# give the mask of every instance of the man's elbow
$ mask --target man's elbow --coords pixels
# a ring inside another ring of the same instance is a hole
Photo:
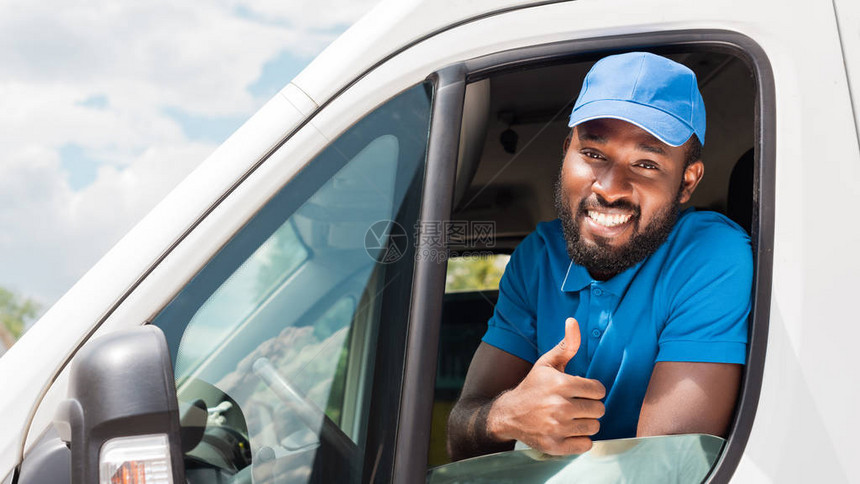
[[[461,399],[454,406],[448,418],[447,429],[446,449],[451,460],[456,461],[491,453],[513,449],[513,444],[508,442],[495,442],[487,436],[486,423],[490,408],[491,399]]]
[[[458,400],[450,413],[447,421],[446,444],[446,450],[451,461],[461,460],[460,454],[459,443],[461,426],[459,424],[458,417],[461,410],[460,408],[461,402]]]

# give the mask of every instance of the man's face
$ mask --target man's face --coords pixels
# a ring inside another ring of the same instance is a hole
[[[606,279],[637,263],[655,251],[666,239],[676,220],[680,204],[688,201],[703,173],[703,165],[699,160],[684,168],[688,145],[677,147],[669,146],[635,125],[615,119],[597,119],[578,125],[572,134],[556,188],[556,207],[563,226],[569,255],[573,261],[586,267],[594,278]]]

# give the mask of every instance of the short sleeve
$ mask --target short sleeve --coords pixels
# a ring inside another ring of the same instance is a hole
[[[536,300],[535,296],[537,276],[537,262],[546,252],[543,240],[534,231],[517,247],[507,265],[500,282],[498,299],[492,316],[488,323],[488,329],[481,341],[532,363],[538,359],[536,339]]]
[[[745,364],[746,354],[748,317],[751,305],[752,279],[752,256],[749,239],[741,229],[720,214],[698,217],[696,223],[685,224],[677,241],[681,251],[664,278],[668,317],[658,339],[659,350],[656,361],[714,362]]]

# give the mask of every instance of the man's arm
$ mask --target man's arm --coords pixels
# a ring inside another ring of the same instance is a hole
[[[482,342],[474,355],[468,371],[462,392],[448,419],[448,453],[454,461],[479,455],[513,449],[513,441],[500,441],[488,432],[487,421],[493,401],[503,392],[513,388],[522,381],[532,367],[531,363]]]
[[[742,365],[722,363],[674,362],[662,361],[655,364],[641,410],[637,431],[637,437],[657,435],[692,433],[704,433],[726,437],[734,410],[738,394],[742,371]]]
[[[674,261],[670,271],[671,277],[660,282],[660,295],[666,302],[666,322],[659,336],[657,362],[652,372],[641,410],[637,431],[638,435],[690,433],[706,433],[723,436],[727,435],[737,400],[747,351],[748,317],[752,305],[753,263],[749,239],[744,232],[718,213],[696,212],[681,229],[679,236],[686,240],[684,253]]]
[[[448,425],[448,451],[453,461],[512,448],[514,440],[519,440],[538,450],[555,455],[581,453],[590,450],[592,443],[589,437],[599,430],[599,420],[605,410],[601,400],[605,395],[605,389],[599,381],[564,374],[564,367],[577,352],[580,342],[580,329],[575,319],[569,317],[565,324],[565,338],[554,348],[543,355],[533,364],[484,343],[480,345],[471,363],[461,397],[450,414]]]

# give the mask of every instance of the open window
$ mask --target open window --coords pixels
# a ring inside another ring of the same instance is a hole
[[[494,224],[494,247],[479,247],[486,253],[507,254],[542,221],[556,219],[552,191],[562,162],[562,143],[568,132],[567,120],[585,75],[595,61],[609,54],[642,49],[672,58],[695,71],[707,107],[708,137],[704,150],[705,176],[688,205],[725,214],[751,235],[755,260],[754,294],[747,362],[732,430],[726,442],[698,442],[694,445],[708,461],[700,476],[730,476],[742,452],[754,417],[762,375],[770,295],[773,189],[773,90],[768,62],[758,47],[746,37],[724,32],[679,32],[567,43],[508,52],[477,60],[464,66],[466,83],[452,208],[450,221],[467,225],[477,222]],[[440,326],[435,393],[428,460],[430,467],[446,464],[445,441],[446,418],[468,369],[468,363],[484,332],[498,291],[486,290],[463,293],[445,291]],[[481,471],[481,466],[455,464],[429,474],[440,482]],[[447,246],[452,255],[477,249],[467,240]],[[509,472],[503,460],[496,457],[483,468]],[[448,266],[448,277],[465,266],[458,261]]]

